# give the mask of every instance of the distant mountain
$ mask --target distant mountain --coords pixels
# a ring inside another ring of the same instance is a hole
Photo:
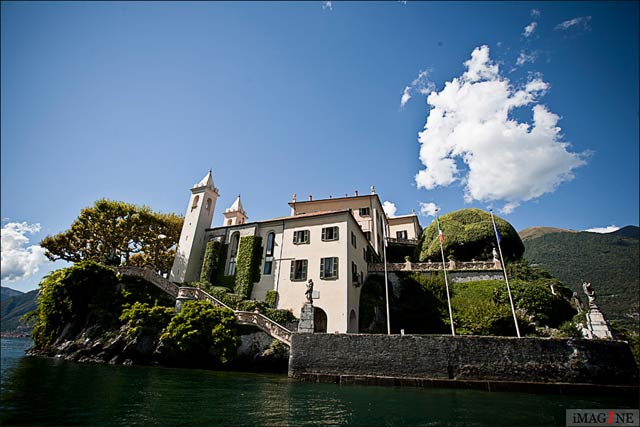
[[[631,238],[640,239],[640,227],[631,225],[628,225],[608,234]]]
[[[21,316],[28,312],[36,309],[36,298],[39,290],[34,290],[29,292],[10,297],[5,299],[3,298],[0,304],[0,332],[15,332],[21,324],[19,320]]]
[[[520,231],[518,233],[523,241],[537,238],[547,234],[561,232],[572,233],[576,233],[576,231],[572,230],[558,228],[552,227],[547,227],[537,226],[535,227],[530,227]]]
[[[24,292],[19,291],[6,287],[0,287],[0,300],[4,301],[7,298],[19,295],[23,293]]]
[[[640,244],[639,239],[620,236],[616,232],[604,234],[588,232],[577,232],[565,230],[560,232],[538,233],[538,237],[523,238],[525,246],[524,258],[531,264],[538,264],[578,293],[584,302],[585,298],[582,288],[583,281],[590,282],[596,292],[596,302],[608,319],[618,321],[627,326],[638,328],[640,317]],[[629,227],[625,227],[623,233],[628,233]],[[549,227],[534,227],[546,229]]]

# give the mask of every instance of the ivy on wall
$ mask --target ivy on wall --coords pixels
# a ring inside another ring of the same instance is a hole
[[[209,241],[206,246],[200,277],[200,282],[205,282],[210,283],[214,269],[217,265],[217,261],[220,254],[221,244],[219,241]]]
[[[266,305],[270,308],[275,309],[277,305],[278,293],[276,290],[270,290],[266,292],[265,301]]]
[[[244,236],[240,238],[237,257],[235,283],[235,293],[244,296],[244,298],[249,298],[252,290],[252,285],[260,280],[260,269],[262,250],[262,238],[259,236]]]

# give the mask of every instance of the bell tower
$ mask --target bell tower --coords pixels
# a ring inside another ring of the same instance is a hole
[[[226,209],[224,213],[224,226],[230,226],[242,224],[246,222],[247,217],[246,213],[243,208],[240,196],[239,194],[238,196],[230,208]]]
[[[205,235],[205,230],[211,226],[212,220],[217,199],[219,195],[218,190],[214,185],[211,169],[206,176],[191,188],[191,194],[186,212],[174,262],[170,276],[171,281],[179,283],[191,282],[199,280],[202,261]]]

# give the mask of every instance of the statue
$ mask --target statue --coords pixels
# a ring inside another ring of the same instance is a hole
[[[313,283],[312,279],[309,279],[306,290],[305,295],[309,304],[313,304]]]
[[[493,261],[495,262],[498,261],[498,254],[495,247],[493,247],[492,250]]]
[[[583,290],[586,295],[587,294],[589,307],[594,307],[595,305],[595,292],[592,288],[590,283],[584,282],[583,283]]]

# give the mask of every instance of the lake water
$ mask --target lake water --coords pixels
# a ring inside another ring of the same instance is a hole
[[[449,389],[428,389],[304,383],[289,379],[285,376],[170,368],[84,364],[24,356],[24,352],[31,344],[30,339],[2,338],[0,425],[94,425],[98,426],[261,425],[343,425],[520,426],[565,425],[565,409],[580,408],[637,408],[637,402],[608,396],[592,397],[491,392]]]

